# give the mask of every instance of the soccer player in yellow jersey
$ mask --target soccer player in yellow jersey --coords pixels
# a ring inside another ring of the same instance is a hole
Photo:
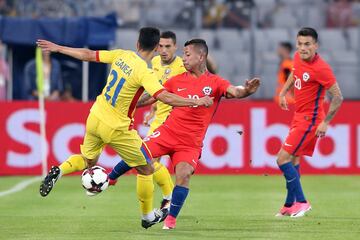
[[[170,31],[166,31],[161,34],[160,39],[159,45],[157,51],[160,54],[152,59],[152,68],[159,79],[161,84],[163,84],[171,77],[182,73],[186,71],[181,58],[175,55],[177,50],[176,39],[176,34]],[[145,124],[155,115],[154,119],[150,125],[149,133],[151,133],[166,120],[167,117],[172,108],[172,106],[165,104],[161,102],[158,102],[153,105],[155,111],[149,113],[154,113],[149,115],[145,118]]]
[[[141,28],[137,44],[137,52],[119,49],[110,51],[94,51],[87,49],[66,47],[44,40],[38,40],[37,44],[45,51],[58,52],[85,61],[109,63],[111,67],[107,82],[102,92],[97,98],[90,111],[86,124],[86,131],[81,149],[81,155],[72,155],[59,166],[52,167],[40,186],[40,196],[47,196],[60,176],[83,170],[87,167],[91,167],[95,165],[102,151],[105,144],[113,148],[130,167],[134,167],[142,177],[138,179],[137,185],[145,185],[146,189],[139,189],[138,195],[142,213],[142,226],[146,228],[163,220],[164,216],[161,211],[154,211],[152,207],[153,195],[153,185],[152,174],[154,169],[151,163],[152,156],[135,129],[133,129],[133,117],[137,101],[144,90],[157,99],[173,106],[193,106],[198,105],[209,106],[213,103],[211,98],[193,99],[183,98],[167,92],[159,82],[154,72],[147,67],[153,57],[159,43],[160,33],[157,28]]]

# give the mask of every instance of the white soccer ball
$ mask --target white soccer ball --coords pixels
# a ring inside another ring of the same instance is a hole
[[[82,174],[82,185],[86,190],[86,194],[89,196],[93,196],[103,191],[108,187],[109,183],[108,175],[106,173],[105,169],[99,166],[95,166],[90,169],[86,169]]]

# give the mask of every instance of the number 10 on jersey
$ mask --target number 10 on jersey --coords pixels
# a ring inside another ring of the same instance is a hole
[[[126,80],[124,79],[126,78],[121,78],[119,82],[117,84],[114,92],[112,96],[110,94],[109,96],[111,88],[114,86],[118,79],[118,75],[116,71],[114,70],[112,70],[110,74],[111,77],[112,75],[112,79],[111,80],[106,87],[106,91],[104,95],[105,95],[107,101],[110,101],[111,99],[111,105],[114,106],[115,106],[116,101],[121,90]]]
[[[197,95],[188,95],[188,98],[193,99],[199,99],[199,96]],[[194,106],[189,106],[192,107],[199,107],[196,105]]]

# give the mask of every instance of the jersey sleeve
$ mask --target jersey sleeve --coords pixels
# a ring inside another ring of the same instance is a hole
[[[158,94],[165,90],[163,86],[160,83],[156,75],[153,70],[147,68],[145,72],[144,70],[141,79],[141,84],[148,93],[155,98],[156,98]]]
[[[325,89],[329,89],[332,85],[336,83],[336,78],[330,66],[323,66],[325,67],[320,68],[318,72],[317,73],[317,80],[321,85],[325,87]]]
[[[220,96],[225,96],[228,88],[231,84],[229,81],[224,79],[220,77],[218,77],[217,80],[218,92]]]
[[[164,86],[165,89],[170,92],[174,92],[173,88],[175,79],[175,77],[172,77],[166,81],[163,86]]]
[[[112,63],[116,57],[124,52],[124,50],[118,49],[116,50],[109,50],[111,51],[106,50],[102,50],[96,51],[96,60],[97,62],[108,63]]]

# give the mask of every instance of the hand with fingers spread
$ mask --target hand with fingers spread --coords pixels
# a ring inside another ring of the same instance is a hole
[[[58,45],[50,41],[45,40],[41,39],[38,39],[36,43],[38,47],[40,47],[43,51],[58,52],[59,52],[60,46],[61,45]]]
[[[53,43],[53,42],[41,39],[38,39],[36,42],[37,46],[41,48],[43,51],[54,52],[60,53],[80,60],[83,61],[87,61],[98,62],[98,60],[96,56],[96,51],[91,50],[86,48],[74,48],[60,45]]]
[[[245,85],[245,89],[248,93],[252,94],[255,93],[260,85],[260,79],[258,78],[254,78],[250,80],[246,80]]]

